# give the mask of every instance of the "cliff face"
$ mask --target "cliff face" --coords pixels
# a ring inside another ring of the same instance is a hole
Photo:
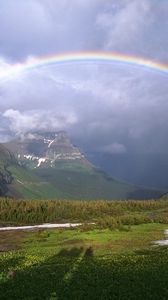
[[[72,161],[79,162],[83,164],[90,164],[85,157],[80,151],[79,149],[72,144],[66,132],[61,131],[59,132],[52,132],[28,133],[18,139],[11,142],[7,144],[7,147],[12,150],[15,154],[16,158],[20,161],[20,163],[32,168],[47,167],[55,167],[56,163],[60,161]]]

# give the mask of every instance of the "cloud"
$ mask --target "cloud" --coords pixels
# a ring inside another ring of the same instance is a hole
[[[161,61],[167,61],[167,53],[168,45],[167,36],[168,32],[167,21],[168,5],[167,1],[140,0],[109,0],[105,1],[99,0],[64,0],[60,1],[48,0],[2,0],[0,4],[0,17],[1,21],[0,34],[0,119],[3,135],[9,137],[9,133],[13,134],[29,130],[52,129],[50,130],[66,129],[76,141],[87,149],[112,151],[143,152],[150,152],[168,151],[167,135],[168,131],[167,118],[168,105],[167,97],[168,93],[167,76],[147,69],[125,64],[114,63],[106,64],[94,62],[85,63],[60,64],[13,74],[5,79],[4,75],[7,74],[13,63],[20,63],[34,57],[74,51],[114,51],[137,56],[143,56]]]
[[[91,26],[94,27],[94,23],[95,15],[99,6],[100,6],[101,0],[86,1],[80,0],[73,0],[69,1],[65,0],[60,1],[46,0],[38,1],[40,0],[13,0],[2,0],[0,6],[0,16],[1,24],[0,28],[1,44],[0,54],[13,60],[22,60],[30,55],[34,55],[38,56],[52,53],[73,51],[85,49],[88,47],[94,47],[94,31],[89,30]]]
[[[131,66],[114,64],[106,65],[94,65],[90,64],[84,65],[76,64],[74,65],[66,65],[44,69],[34,70],[28,72],[1,84],[0,95],[1,100],[0,107],[9,129],[14,133],[24,132],[28,130],[44,130],[48,129],[55,130],[66,129],[82,147],[89,149],[102,151],[103,147],[117,143],[122,145],[128,151],[159,151],[162,149],[166,150],[168,147],[165,137],[168,129],[167,122],[167,77],[163,77],[156,73],[149,72],[143,69],[133,68]],[[155,133],[158,136],[159,144],[155,141]],[[122,151],[124,150],[114,148],[110,151]]]
[[[74,124],[77,122],[77,118],[74,113],[68,113],[68,116],[66,113],[62,112],[62,114],[57,114],[50,111],[31,111],[21,112],[17,110],[16,110],[11,109],[4,112],[3,117],[7,118],[9,121],[9,129],[17,134],[23,133],[28,131],[45,130],[57,130],[65,128]]]
[[[96,23],[99,29],[101,29],[104,31],[106,38],[104,42],[104,46],[105,50],[111,50],[113,49],[121,51],[125,47],[129,49],[139,46],[141,42],[144,32],[149,29],[149,27],[152,21],[151,6],[150,1],[144,0],[139,1],[137,0],[129,1],[119,1],[111,6],[109,4],[109,10],[99,14],[97,17]]]
[[[151,56],[157,59],[160,55],[164,60],[167,56],[166,49],[168,45],[167,38],[167,18],[168,6],[165,0],[160,1],[146,0],[110,0],[106,1],[98,0],[70,0],[55,1],[53,0],[1,0],[0,7],[0,21],[1,19],[0,34],[1,40],[0,55],[15,61],[22,61],[30,55],[41,56],[61,52],[96,50],[101,51],[105,50],[116,51],[137,55]]]
[[[49,40],[50,36],[50,32],[52,29],[52,23],[50,17],[47,12],[44,8],[39,1],[31,1],[33,0],[25,1],[26,0],[13,1],[9,0],[5,1],[1,0],[1,5],[0,15],[1,23],[0,33],[1,37],[1,52],[6,56],[21,58],[26,54],[32,54],[37,48],[37,43],[39,46],[39,50],[41,47],[45,47],[44,42]]]

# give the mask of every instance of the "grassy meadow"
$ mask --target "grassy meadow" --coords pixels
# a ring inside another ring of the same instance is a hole
[[[84,225],[77,228],[61,229],[39,229],[32,231],[18,231],[0,232],[0,299],[5,300],[11,299],[24,300],[33,299],[56,300],[70,299],[75,300],[134,299],[138,300],[145,299],[168,299],[168,248],[154,245],[154,241],[164,239],[164,230],[168,228],[167,220],[168,204],[166,200],[108,202],[104,201],[83,202],[77,201],[17,201],[2,199],[0,203],[0,225],[9,225],[36,224],[46,222],[80,222]],[[94,221],[96,224],[87,224]]]

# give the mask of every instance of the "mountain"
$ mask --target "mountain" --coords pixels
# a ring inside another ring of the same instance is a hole
[[[163,192],[153,189],[145,189],[142,187],[138,187],[115,179],[95,167],[88,161],[83,153],[75,146],[72,143],[66,132],[62,131],[58,132],[39,132],[27,133],[6,144],[9,150],[14,152],[16,160],[18,160],[17,173],[15,168],[9,168],[12,172],[17,188],[23,197],[27,198],[31,196],[37,198],[39,194],[39,192],[43,190],[43,197],[48,195],[48,200],[57,197],[64,199],[83,199],[87,200],[96,199],[143,199],[156,198],[160,196]],[[32,195],[36,192],[36,196]]]
[[[30,170],[27,169],[20,165],[12,152],[1,144],[0,145],[0,196],[8,196],[18,198],[31,198],[35,199],[36,198],[40,199],[44,198],[46,199],[59,197],[63,195],[58,192],[56,188],[49,183],[45,182]]]
[[[20,161],[21,165],[27,166],[27,167],[32,169],[37,168],[44,168],[48,167],[55,168],[58,162],[62,161],[67,162],[72,161],[77,162],[82,165],[87,165],[87,166],[91,165],[77,147],[72,144],[68,136],[64,131],[54,133],[52,132],[45,132],[27,133],[23,135],[17,139],[12,141],[6,145],[9,149],[15,153],[16,158]]]

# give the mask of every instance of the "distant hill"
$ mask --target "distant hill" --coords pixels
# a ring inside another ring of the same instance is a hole
[[[61,131],[59,132],[43,132],[27,133],[5,145],[7,148],[14,152],[17,163],[13,164],[8,167],[8,171],[10,171],[14,179],[10,186],[17,192],[20,197],[29,198],[46,198],[51,199],[56,198],[65,199],[83,199],[87,200],[96,199],[142,199],[159,198],[163,191],[152,189],[147,189],[129,184],[115,179],[95,167],[88,161],[83,153],[75,146],[71,142],[66,132]]]

